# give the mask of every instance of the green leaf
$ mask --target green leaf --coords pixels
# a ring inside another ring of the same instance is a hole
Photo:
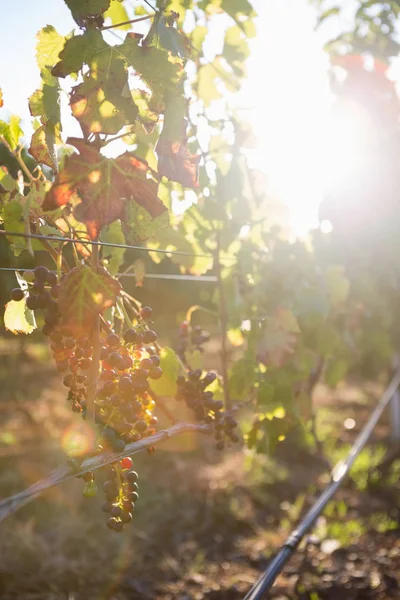
[[[7,141],[13,151],[16,149],[18,145],[20,137],[23,136],[23,132],[20,126],[21,119],[15,115],[10,116],[9,124],[4,121],[0,121],[0,135],[4,136],[5,140]]]
[[[350,289],[350,283],[346,276],[344,267],[336,265],[332,265],[327,270],[325,274],[325,278],[329,299],[332,307],[335,308],[344,304],[348,297]]]
[[[222,96],[220,92],[216,86],[216,82],[218,78],[218,72],[214,68],[212,63],[210,64],[202,65],[198,71],[198,75],[197,90],[199,98],[203,100],[205,105],[207,106],[214,100],[218,99]]]
[[[249,21],[256,15],[255,11],[253,7],[248,0],[221,0],[221,8],[235,20],[239,27],[241,27],[244,31],[245,27],[245,23]],[[243,18],[247,16],[247,19]]]
[[[35,159],[39,163],[45,164],[51,168],[57,170],[58,165],[56,147],[56,135],[54,126],[50,123],[43,125],[36,130],[32,136],[30,147],[28,151]]]
[[[58,33],[53,26],[49,25],[41,29],[37,34],[36,58],[39,69],[43,70],[47,67],[53,67],[58,60],[58,56],[64,46],[65,38]]]
[[[10,175],[6,166],[2,165],[0,168],[0,192],[6,191],[6,192],[14,190],[18,190],[17,181]]]
[[[100,16],[108,10],[110,4],[110,0],[64,0],[71,12],[74,19],[78,24],[78,25],[82,25],[86,19],[94,18]]]
[[[151,27],[148,34],[143,42],[143,47],[149,47],[164,48],[176,56],[185,57],[189,56],[189,47],[187,38],[174,27],[167,25],[166,20],[162,12],[160,11],[155,16]]]
[[[274,401],[275,391],[274,386],[266,382],[262,382],[258,388],[257,399],[257,405],[263,408],[270,407]]]
[[[61,131],[60,118],[60,106],[59,99],[60,87],[57,79],[48,73],[47,82],[49,83],[43,83],[41,88],[36,90],[30,97],[28,102],[30,112],[32,117],[40,117],[41,123],[44,125],[50,122],[53,126],[57,126]]]
[[[123,4],[122,0],[111,0],[110,6],[104,14],[104,18],[110,20],[111,24],[115,25],[122,22],[128,21],[129,17]],[[129,30],[131,26],[130,24],[119,26],[118,29],[123,30]]]
[[[30,334],[36,327],[36,323],[34,313],[26,307],[26,298],[20,301],[14,301],[12,300],[6,304],[4,315],[4,320],[5,328],[15,334],[23,333],[26,334]]]
[[[170,215],[168,210],[153,218],[148,212],[147,210],[132,200],[128,200],[126,204],[126,222],[124,222],[124,228],[129,242],[134,244],[152,237],[161,229],[166,228],[169,224]]]
[[[88,29],[84,33],[65,40],[64,46],[59,55],[59,61],[53,68],[51,72],[54,77],[65,77],[73,73],[78,73],[84,64],[89,64],[93,57],[105,51],[111,52],[110,47],[104,40],[100,31],[93,29]]]
[[[247,42],[241,29],[236,25],[231,27],[226,31],[223,50],[223,55],[229,63],[240,63],[245,61],[250,56],[250,50]]]
[[[193,48],[199,52],[201,52],[202,47],[206,36],[208,32],[208,28],[205,26],[198,26],[192,31],[191,36],[191,41]]]
[[[343,359],[333,360],[329,362],[326,369],[324,378],[326,383],[330,386],[334,387],[343,380],[347,372],[349,367],[348,362]]]
[[[119,248],[103,246],[102,251],[102,256],[109,261],[108,264],[108,270],[113,275],[117,274],[124,260],[125,248]],[[122,225],[120,219],[103,228],[100,237],[100,241],[117,244],[126,244],[125,236],[122,230]]]
[[[143,79],[155,94],[162,96],[166,90],[174,91],[180,82],[181,83],[185,75],[182,63],[179,59],[170,56],[168,52],[164,49],[153,47],[142,47],[139,45],[140,39],[137,35],[129,33],[126,37],[124,43],[118,47],[118,51],[125,57],[129,64]]]
[[[176,381],[181,369],[181,365],[179,360],[174,351],[168,347],[163,347],[160,353],[160,365],[163,371],[163,375],[160,379],[151,381],[151,389],[160,396],[175,396],[177,389]]]
[[[254,352],[248,352],[245,356],[234,363],[229,374],[229,387],[231,395],[236,399],[241,400],[246,398],[250,390],[256,382],[257,378],[257,374]]]
[[[322,13],[319,17],[317,21],[317,26],[319,26],[327,19],[332,16],[334,16],[340,14],[340,7],[331,7],[331,8]]]

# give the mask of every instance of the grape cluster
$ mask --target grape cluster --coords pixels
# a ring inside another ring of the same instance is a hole
[[[203,344],[210,339],[210,333],[202,328],[201,326],[196,326],[192,327],[188,321],[183,321],[179,327],[179,342],[177,348],[177,354],[186,365],[186,352],[196,350],[203,352]]]
[[[50,335],[60,320],[61,316],[58,309],[57,300],[59,290],[58,279],[55,273],[50,271],[44,266],[39,266],[34,269],[34,280],[33,284],[30,288],[26,298],[26,307],[32,310],[37,310],[41,309],[45,311],[43,331],[44,335]],[[25,297],[26,292],[20,288],[16,288],[11,291],[11,298],[15,301],[20,301]]]
[[[206,389],[216,380],[216,373],[208,372],[202,378],[202,372],[200,368],[189,372],[187,379],[183,376],[179,376],[177,380],[177,390],[176,399],[185,401],[186,404],[194,413],[196,420],[202,423],[208,424],[212,426],[214,435],[216,442],[216,448],[220,450],[224,449],[226,440],[238,443],[239,437],[235,430],[237,426],[237,421],[228,413],[223,408],[223,402],[215,399],[212,391]]]
[[[108,528],[117,532],[121,532],[126,524],[131,523],[134,506],[139,497],[138,492],[138,475],[136,471],[132,470],[133,462],[130,457],[125,457],[120,461],[111,466],[106,468],[106,479],[103,486],[103,490],[106,500],[102,507],[103,512],[110,514],[107,523]]]
[[[101,333],[100,368],[95,396],[95,422],[99,431],[95,453],[107,451],[122,452],[127,444],[154,434],[158,419],[153,414],[156,404],[150,393],[150,380],[159,379],[163,373],[156,343],[157,334],[147,326],[153,310],[146,306],[141,309],[136,325],[124,331],[122,337],[113,332]],[[57,302],[59,287],[57,276],[41,265],[34,270],[34,281],[26,301],[31,310],[45,309],[43,333],[49,337],[57,370],[63,374],[63,383],[69,389],[67,398],[73,412],[81,413],[86,419],[89,377],[92,364],[93,346],[87,337],[75,337],[63,323]],[[103,511],[111,515],[108,521],[108,527],[117,532],[122,531],[124,525],[132,520],[133,506],[137,499],[137,473],[131,470],[132,459],[127,457],[106,468],[106,480],[103,487],[106,498]],[[97,494],[94,472],[83,476],[85,483],[83,494],[88,498]],[[13,300],[22,300],[26,293],[18,287],[10,293]]]

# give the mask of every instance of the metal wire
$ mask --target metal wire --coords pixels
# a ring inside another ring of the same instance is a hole
[[[170,280],[186,281],[209,282],[217,282],[217,278],[216,276],[173,274],[167,274],[145,273],[144,277],[149,279]],[[32,272],[35,270],[32,268],[25,269],[18,267],[0,267],[0,271],[11,272]],[[124,277],[128,278],[132,278],[136,277],[135,273],[122,273],[124,272],[115,274],[115,278],[120,278]]]
[[[67,243],[83,244],[106,247],[111,247],[123,249],[129,249],[173,255],[183,256],[197,258],[209,258],[213,259],[216,257],[212,254],[200,254],[181,251],[177,251],[139,246],[124,244],[120,244],[109,242],[94,241],[85,239],[70,238],[36,234],[30,234],[19,232],[11,232],[0,230],[0,234],[12,237],[18,237],[36,239],[41,239],[54,242]],[[220,260],[230,260],[232,261],[237,260],[233,257],[220,257]]]
[[[331,482],[307,513],[298,526],[291,534],[276,555],[259,579],[243,600],[263,600],[267,598],[267,593],[305,535],[311,528],[320,514],[346,478],[355,460],[370,437],[384,410],[400,385],[400,369],[398,369],[364,427],[353,444],[345,460],[338,462],[331,473]]]

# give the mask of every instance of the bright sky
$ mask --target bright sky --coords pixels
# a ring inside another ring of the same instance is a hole
[[[328,60],[322,49],[327,33],[315,33],[315,14],[308,0],[264,0],[259,3],[258,37],[254,44],[254,52],[249,64],[249,75],[247,101],[255,129],[260,141],[260,149],[254,161],[269,174],[269,183],[275,195],[290,207],[293,227],[301,234],[315,223],[318,205],[322,196],[323,167],[321,163],[322,132],[331,101],[326,71]],[[9,108],[29,122],[27,99],[41,82],[35,60],[36,32],[46,24],[52,24],[63,35],[74,29],[74,23],[63,0],[16,0],[7,3],[7,17],[0,25],[0,86],[3,90],[5,107],[0,110],[0,118],[7,119]]]

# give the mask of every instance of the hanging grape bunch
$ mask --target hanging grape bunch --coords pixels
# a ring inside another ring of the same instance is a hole
[[[182,376],[178,377],[177,384],[178,388],[176,396],[176,400],[182,400],[186,403],[187,407],[193,411],[197,421],[211,426],[216,442],[216,448],[220,450],[224,449],[226,439],[235,443],[239,441],[239,436],[236,432],[237,422],[232,415],[227,412],[223,409],[223,402],[215,399],[212,391],[206,389],[214,382],[217,376],[214,372],[209,372],[202,376],[202,369],[190,370],[187,377]]]
[[[154,414],[156,402],[150,388],[150,381],[162,378],[156,332],[150,328],[152,309],[146,306],[137,312],[135,325],[126,329],[120,337],[104,321],[100,333],[99,371],[95,374],[96,384],[93,416],[97,432],[94,454],[106,451],[123,452],[125,445],[154,434],[158,419]],[[80,276],[76,289],[74,281],[76,274],[73,270],[59,280],[57,275],[41,265],[34,270],[34,280],[27,292],[17,287],[11,294],[13,300],[19,301],[26,297],[27,307],[34,311],[44,310],[43,332],[49,339],[57,370],[63,375],[63,383],[68,389],[67,399],[73,412],[80,413],[85,420],[88,416],[87,409],[88,395],[93,363],[93,345],[89,334],[77,334],[74,321],[68,322],[72,292],[78,293],[82,283]],[[231,415],[223,410],[223,403],[213,398],[213,392],[207,389],[216,379],[214,372],[203,375],[201,369],[191,371],[185,359],[187,375],[178,377],[176,398],[184,401],[193,412],[196,420],[211,427],[216,441],[216,447],[222,451],[227,441],[237,442],[239,438],[235,430],[237,422]],[[132,469],[133,463],[129,456],[100,469],[105,475],[103,490],[106,499],[101,509],[108,515],[107,526],[117,532],[121,532],[126,524],[132,521],[134,506],[138,498],[138,474]],[[202,344],[209,339],[209,334],[199,326],[193,328],[185,321],[181,326],[182,356],[189,350],[200,349]],[[97,496],[97,486],[94,472],[89,472],[82,476],[85,483],[83,492],[86,497]],[[73,285],[68,287],[67,304],[62,302],[66,278],[71,280]],[[77,267],[75,271],[81,270],[88,267]]]
[[[199,325],[192,327],[189,322],[186,320],[180,323],[178,337],[179,335],[179,341],[177,347],[177,353],[183,362],[187,365],[186,353],[198,350],[196,351],[204,352],[203,344],[210,339],[210,333]]]
[[[120,452],[124,450],[126,444],[137,441],[156,432],[157,417],[153,415],[156,404],[150,393],[150,380],[160,379],[162,372],[156,346],[157,334],[146,326],[152,315],[151,307],[143,307],[137,317],[137,326],[125,330],[122,339],[114,332],[101,333],[100,366],[95,397],[95,418],[98,434],[96,453],[106,450]],[[39,265],[34,271],[34,281],[25,300],[31,310],[44,310],[44,325],[42,331],[49,339],[57,370],[63,374],[63,383],[69,389],[67,398],[73,412],[79,413],[86,419],[89,374],[92,364],[93,345],[87,336],[76,337],[63,322],[63,314],[57,301],[60,286],[56,274]],[[131,470],[132,458],[126,457],[109,467],[105,467],[106,479],[103,489],[107,499],[102,511],[112,514],[107,523],[108,527],[116,531],[122,531],[124,525],[132,520],[133,507],[138,498],[137,472]],[[97,494],[94,472],[82,476],[85,482],[84,495],[90,497]],[[17,288],[11,291],[12,300],[21,301],[25,296],[24,290]]]

